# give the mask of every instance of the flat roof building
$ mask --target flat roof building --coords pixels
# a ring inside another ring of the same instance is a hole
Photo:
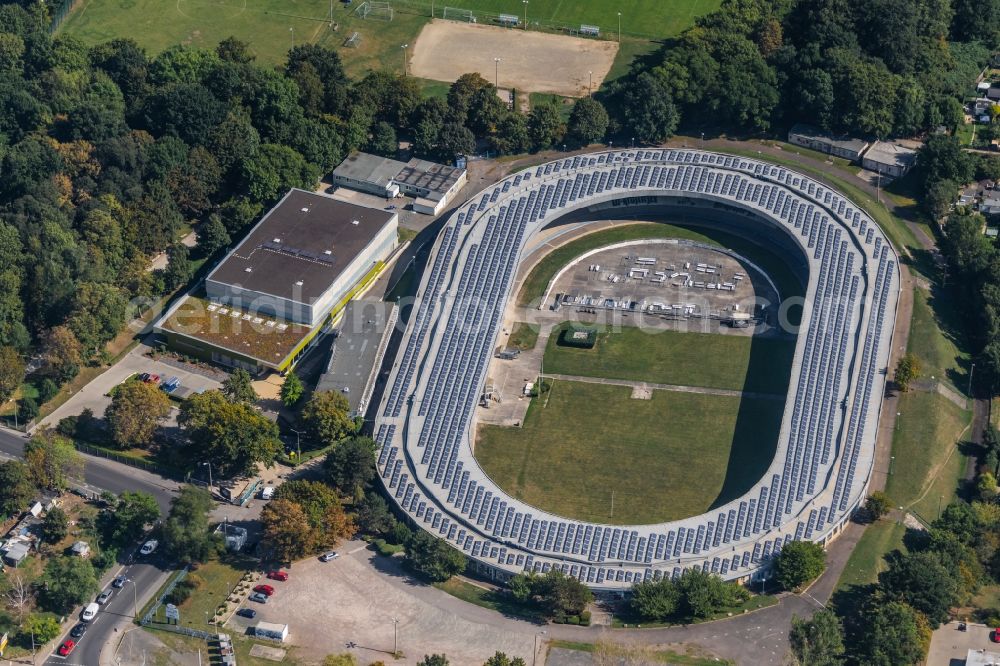
[[[405,162],[357,151],[349,156],[332,172],[332,181],[337,185],[389,198],[406,195],[415,197],[414,211],[429,214],[438,214],[467,182],[467,174],[465,168],[453,167],[415,158]]]
[[[218,363],[260,372],[267,368],[283,370],[293,364],[297,356],[330,317],[341,311],[353,295],[374,278],[397,245],[397,213],[340,201],[324,195],[293,189],[284,196],[205,279],[203,292],[180,300],[156,326],[174,348]]]
[[[344,394],[350,404],[351,416],[363,416],[368,406],[387,345],[396,324],[398,310],[394,304],[380,301],[358,300],[347,305],[338,327],[336,340],[332,346],[326,372],[320,377],[316,391],[338,391]]]
[[[986,649],[969,649],[965,661],[966,666],[1000,666],[1000,652],[987,651]]]
[[[800,146],[853,161],[859,160],[863,152],[869,146],[869,142],[865,140],[843,136],[834,136],[810,125],[802,124],[797,124],[789,131],[788,138],[789,142]]]
[[[865,153],[862,159],[863,168],[894,178],[903,177],[916,163],[917,151],[897,143],[890,142],[876,141]]]

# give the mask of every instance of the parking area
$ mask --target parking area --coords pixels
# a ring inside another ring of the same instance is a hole
[[[497,650],[531,661],[534,636],[523,624],[500,619],[493,612],[446,597],[444,605],[428,603],[426,595],[447,595],[433,588],[414,584],[398,568],[398,561],[378,557],[361,542],[353,541],[342,545],[339,559],[326,563],[311,559],[296,563],[289,570],[289,581],[265,581],[276,589],[265,604],[246,602],[244,606],[258,611],[254,620],[234,616],[226,626],[233,634],[245,634],[248,627],[259,621],[289,625],[288,642],[298,647],[297,654],[305,660],[321,660],[326,654],[349,651],[363,664],[387,659],[393,650],[395,618],[395,642],[405,657],[392,663],[415,664],[427,653],[446,653],[451,664],[481,664]],[[461,613],[446,609],[449,600],[460,604]],[[372,567],[386,575],[373,575]]]
[[[943,625],[933,632],[926,664],[936,666],[961,666],[965,664],[969,650],[985,650],[989,652],[1000,652],[1000,644],[992,641],[993,627],[969,623],[965,631],[960,631],[958,622],[950,622]]]

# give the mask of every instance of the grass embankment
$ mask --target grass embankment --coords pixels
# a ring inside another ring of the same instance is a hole
[[[757,264],[772,279],[784,298],[804,294],[803,284],[789,269],[785,258],[747,240],[709,227],[655,222],[623,224],[589,233],[551,251],[534,266],[522,284],[518,296],[518,304],[523,306],[536,305],[544,294],[549,283],[561,268],[586,252],[616,243],[634,240],[668,238],[690,240],[731,249]]]
[[[523,322],[516,322],[513,326],[507,342],[507,347],[518,349],[523,351],[532,349],[536,346],[539,330],[537,326]]]
[[[580,349],[558,345],[559,333],[569,324],[562,324],[551,332],[544,360],[544,373],[617,379],[776,394],[786,393],[795,344],[793,340],[736,335],[685,332],[658,329],[650,330],[630,326],[600,332],[594,349]]]
[[[784,402],[775,400],[760,400],[680,392],[654,391],[650,400],[632,399],[631,388],[555,380],[550,391],[531,402],[523,427],[481,426],[477,439],[476,456],[486,473],[505,490],[530,504],[566,517],[612,524],[646,524],[696,515],[746,492],[762,475],[773,456]]]
[[[886,519],[868,526],[856,546],[842,572],[837,584],[837,590],[845,589],[855,585],[865,585],[876,582],[878,573],[885,569],[884,556],[891,551],[901,547],[906,529],[905,526],[892,520]]]
[[[734,662],[698,653],[694,647],[684,654],[669,650],[658,650],[651,646],[625,646],[608,642],[590,643],[560,640],[553,640],[547,645],[551,649],[563,649],[590,653],[596,655],[595,663],[648,663],[653,662],[681,666],[727,666]]]
[[[519,603],[511,596],[502,592],[484,588],[470,583],[457,577],[452,577],[447,581],[433,584],[434,587],[452,596],[469,603],[498,612],[508,617],[538,621],[544,618],[537,610],[529,605]]]

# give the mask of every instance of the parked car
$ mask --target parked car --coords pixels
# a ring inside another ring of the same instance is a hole
[[[101,605],[103,605],[109,601],[113,594],[113,590],[105,590],[97,597],[96,602]]]
[[[236,613],[236,615],[246,618],[251,619],[255,618],[257,613],[255,610],[248,608],[240,608]]]
[[[142,373],[138,375],[138,379],[143,382],[147,382],[149,378],[150,374],[151,373],[145,372]]]
[[[253,592],[255,593],[250,594],[248,598],[251,601],[258,602],[256,603],[266,604],[269,596],[258,592]]]
[[[88,625],[84,623],[77,623],[70,632],[70,636],[75,639],[83,636],[87,632]]]
[[[254,587],[252,591],[263,594],[269,597],[274,594],[275,590],[271,585],[261,584]]]
[[[320,556],[320,561],[324,562],[328,562],[335,559],[339,557],[338,553],[334,551],[330,551]]]
[[[118,589],[123,588],[128,579],[124,576],[118,576],[113,580],[112,585],[113,587]]]
[[[160,380],[160,375],[153,373],[149,373],[144,381],[147,383],[159,384]]]
[[[270,500],[273,498],[275,491],[275,487],[271,486],[264,486],[261,491],[260,498],[263,500]]]
[[[84,622],[88,622],[94,619],[100,610],[100,606],[96,603],[89,603],[84,609],[81,615],[81,620]]]
[[[154,552],[158,546],[158,540],[149,540],[143,544],[140,550],[140,554],[145,556],[150,554]]]
[[[283,582],[288,580],[289,576],[287,572],[281,571],[271,571],[267,573],[267,578],[273,580]]]
[[[58,655],[65,657],[72,653],[76,646],[76,642],[71,639],[67,639],[58,649]]]

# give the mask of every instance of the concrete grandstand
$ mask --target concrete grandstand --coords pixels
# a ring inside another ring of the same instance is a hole
[[[624,589],[648,577],[679,576],[683,570],[696,567],[734,580],[759,577],[786,542],[803,539],[824,542],[836,536],[865,497],[874,459],[876,434],[891,346],[900,281],[897,256],[878,225],[847,198],[819,182],[785,168],[754,159],[695,150],[625,150],[569,157],[518,173],[495,184],[457,210],[437,240],[375,421],[379,472],[390,495],[419,526],[443,538],[470,557],[481,570],[501,579],[521,571],[559,569],[598,589]],[[536,232],[572,214],[628,215],[640,207],[681,210],[759,237],[765,236],[789,252],[789,262],[808,272],[808,285],[777,450],[768,471],[747,494],[705,514],[662,524],[623,526],[595,524],[549,514],[509,496],[484,474],[471,451],[478,399],[524,247]]]

